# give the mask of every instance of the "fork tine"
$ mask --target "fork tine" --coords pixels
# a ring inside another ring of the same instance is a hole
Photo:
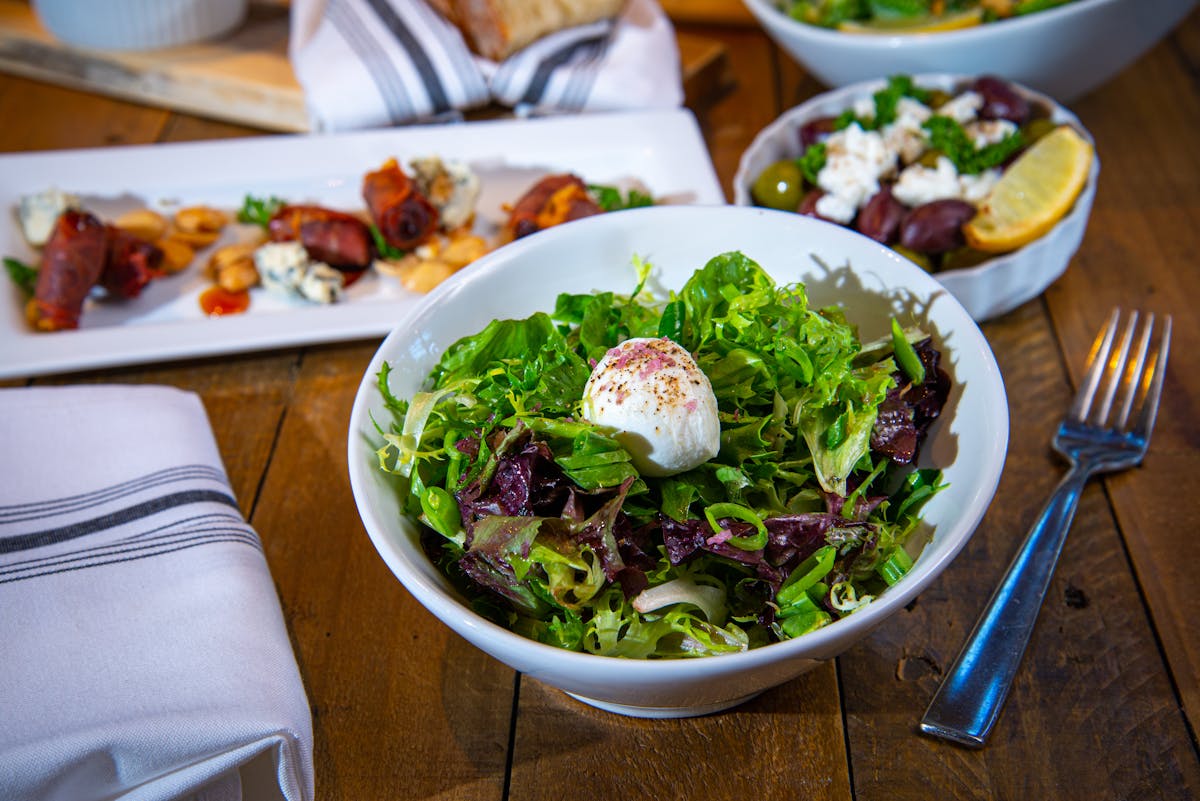
[[[1110,414],[1118,386],[1125,380],[1126,362],[1139,315],[1137,310],[1132,310],[1120,342],[1117,352],[1109,358],[1105,372],[1108,377],[1099,409],[1093,415],[1094,424],[1099,427],[1104,427]]]
[[[1145,320],[1133,360],[1128,366],[1123,378],[1123,401],[1117,418],[1114,422],[1114,427],[1120,430],[1124,430],[1126,426],[1135,401],[1140,396],[1144,397],[1146,383],[1143,379],[1143,371],[1155,322],[1155,315],[1151,312]]]
[[[1168,358],[1172,326],[1172,316],[1166,315],[1158,349],[1151,357],[1151,364],[1143,379],[1146,386],[1145,399],[1133,433],[1147,443],[1154,428],[1162,390]]]
[[[1069,418],[1082,423],[1086,420],[1098,386],[1106,366],[1119,319],[1120,309],[1115,307],[1106,326],[1097,336],[1093,344],[1086,363],[1086,373],[1068,413]]]

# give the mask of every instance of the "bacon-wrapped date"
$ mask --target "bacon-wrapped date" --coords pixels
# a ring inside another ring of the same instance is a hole
[[[34,296],[27,305],[26,312],[30,324],[38,331],[54,331],[78,328],[82,306],[88,294],[99,278],[106,263],[108,246],[106,226],[92,214],[77,209],[68,209],[59,216],[44,248]]]
[[[506,229],[507,239],[517,239],[558,224],[602,213],[602,209],[592,196],[583,180],[571,173],[548,175],[540,180],[523,195],[511,209]]]
[[[128,299],[137,297],[150,281],[163,275],[162,266],[165,254],[158,246],[116,226],[108,225],[106,232],[107,240],[106,261],[98,282],[111,296]]]
[[[268,230],[271,241],[300,241],[313,260],[323,262],[344,271],[361,271],[369,267],[374,258],[370,229],[364,221],[350,214],[314,205],[285,205],[269,219]]]
[[[439,226],[440,218],[437,210],[421,192],[413,180],[401,170],[395,159],[390,159],[377,170],[367,173],[363,181],[362,194],[371,217],[383,238],[389,245],[402,250],[409,250],[423,243],[430,238]]]

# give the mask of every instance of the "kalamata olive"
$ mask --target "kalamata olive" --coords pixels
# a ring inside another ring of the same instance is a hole
[[[921,205],[909,212],[901,223],[900,234],[900,244],[907,248],[927,254],[938,254],[961,247],[966,243],[961,227],[976,215],[976,208],[969,203],[956,199],[943,199]]]
[[[763,170],[755,180],[750,191],[757,205],[775,209],[789,211],[795,209],[800,202],[803,189],[803,176],[797,164],[791,160],[784,160],[773,163]]]
[[[799,132],[800,145],[804,149],[824,140],[835,131],[836,117],[823,117],[808,121],[801,125]]]
[[[1030,103],[1009,83],[994,76],[982,76],[974,82],[972,89],[983,97],[983,105],[977,114],[983,119],[1004,119],[1021,126],[1030,118]]]
[[[870,198],[858,213],[855,225],[859,232],[883,244],[889,244],[896,239],[900,224],[908,209],[894,197],[890,189],[884,186]]]
[[[821,219],[828,219],[821,216],[816,209],[817,203],[826,193],[820,189],[813,189],[805,194],[796,208],[796,212],[802,215],[814,217]]]

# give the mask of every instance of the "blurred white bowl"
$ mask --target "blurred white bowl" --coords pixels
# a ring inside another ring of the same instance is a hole
[[[1100,165],[1098,155],[1093,161],[1087,182],[1071,210],[1050,232],[1016,251],[996,256],[975,266],[936,273],[935,278],[959,300],[975,320],[982,322],[1005,313],[1038,296],[1064,272],[1083,239],[1097,187]],[[756,177],[772,162],[798,157],[802,153],[798,132],[805,122],[823,117],[834,117],[853,106],[856,100],[869,97],[886,85],[886,80],[880,79],[855,84],[820,94],[786,112],[761,131],[742,155],[733,183],[735,205],[753,205],[750,189]],[[1073,125],[1090,143],[1093,138],[1074,114],[1045,95],[1017,85],[1017,89],[1032,102],[1050,108],[1052,122]],[[919,87],[952,90],[970,82],[973,76],[937,73],[912,75]]]
[[[40,21],[55,38],[72,45],[99,50],[144,50],[172,47],[196,42],[224,35],[239,26],[245,18],[248,0],[84,0],[31,0],[34,10]]]
[[[703,714],[730,707],[836,656],[905,606],[945,568],[970,537],[991,501],[1004,463],[1008,434],[1007,402],[1002,380],[986,340],[962,307],[922,270],[879,244],[844,229],[788,213],[753,208],[663,206],[600,215],[549,229],[498,249],[437,287],[387,336],[365,374],[353,406],[348,438],[349,469],[354,498],[367,531],[385,562],[412,595],[451,629],[501,662],[600,708],[641,717],[678,717]],[[391,419],[378,392],[376,375],[385,360],[391,366],[390,387],[398,397],[412,397],[447,346],[496,319],[523,318],[537,311],[551,311],[559,292],[630,291],[636,281],[630,258],[636,253],[656,266],[652,285],[675,289],[714,255],[740,249],[781,282],[804,280],[813,306],[841,303],[866,341],[888,332],[892,314],[911,315],[933,333],[955,385],[948,404],[922,449],[923,464],[943,466],[949,486],[924,507],[933,535],[908,575],[860,611],[802,637],[735,654],[686,660],[633,660],[566,651],[519,636],[474,613],[422,551],[416,526],[403,516],[394,482],[378,468],[378,434],[373,422]]]
[[[1196,0],[1078,0],[1050,10],[960,30],[919,34],[868,34],[848,33],[798,22],[779,9],[773,0],[742,0],[771,38],[825,85],[835,87],[898,73],[944,72],[966,74],[998,74],[1068,103],[1106,82],[1146,52],[1187,15]]]

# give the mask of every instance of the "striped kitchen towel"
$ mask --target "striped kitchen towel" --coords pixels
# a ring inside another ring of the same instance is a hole
[[[679,55],[672,25],[656,0],[629,0],[618,18],[548,34],[499,63],[472,54],[459,31],[422,0],[292,0],[290,58],[303,91],[313,131],[333,131],[392,126],[416,122],[459,118],[462,111],[494,103],[512,108],[518,115],[679,107],[683,100]]]
[[[260,541],[238,509],[199,397],[168,387],[74,386],[0,389],[0,686],[0,796],[8,801],[63,799],[241,799],[256,787],[288,801],[313,799],[312,728],[307,699]]]

